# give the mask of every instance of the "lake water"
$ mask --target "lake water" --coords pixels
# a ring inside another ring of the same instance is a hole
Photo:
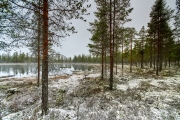
[[[1,64],[0,67],[0,79],[3,76],[7,76],[14,75],[13,77],[19,78],[22,77],[37,76],[37,64],[10,64],[12,65],[5,64]],[[72,74],[72,71],[76,70],[79,71],[91,71],[92,69],[92,65],[84,64],[50,64],[49,67],[49,75],[57,75],[68,74]]]

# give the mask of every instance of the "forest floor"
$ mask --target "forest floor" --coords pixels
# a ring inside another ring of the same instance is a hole
[[[118,75],[114,75],[114,90],[110,91],[108,85],[109,84],[108,79],[102,81],[100,75],[100,66],[96,65],[93,71],[89,72],[80,71],[76,71],[71,75],[58,76],[54,77],[52,75],[49,79],[49,95],[48,99],[49,105],[49,110],[47,115],[41,117],[41,94],[42,90],[41,87],[36,87],[36,77],[18,78],[6,78],[0,79],[0,100],[1,98],[0,112],[3,120],[69,120],[136,120],[180,120],[180,68],[174,68],[166,69],[161,72],[159,76],[156,76],[154,71],[151,69],[141,69],[134,67],[132,73],[129,73],[129,68],[125,68],[123,76],[121,73],[120,66],[118,66]],[[85,75],[87,75],[85,79]]]

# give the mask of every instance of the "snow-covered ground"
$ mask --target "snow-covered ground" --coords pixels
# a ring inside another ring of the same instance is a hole
[[[125,71],[124,70],[124,75],[115,75],[114,84],[114,90],[110,91],[108,88],[108,79],[103,82],[100,78],[100,72],[97,71],[89,73],[82,72],[75,72],[74,74],[67,76],[61,76],[54,79],[52,78],[49,83],[49,111],[47,115],[41,117],[41,87],[35,87],[35,77],[30,80],[27,78],[19,80],[13,79],[10,81],[0,81],[0,89],[3,91],[0,93],[2,118],[4,120],[68,120],[66,119],[73,120],[180,120],[180,73],[176,71],[176,74],[171,75],[163,74],[167,71],[160,73],[159,77],[148,73],[148,68],[147,70],[139,71],[138,68],[136,72],[134,69],[133,73],[129,73],[127,67]],[[11,91],[11,89],[16,92],[7,94],[7,91]],[[85,79],[85,75],[87,75]]]

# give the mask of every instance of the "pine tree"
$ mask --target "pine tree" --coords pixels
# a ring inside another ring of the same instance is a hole
[[[39,7],[38,3],[37,1],[27,0],[8,0],[9,7],[13,6],[11,10],[12,11],[16,12],[12,14],[8,14],[5,18],[6,23],[2,25],[10,25],[12,26],[8,26],[2,31],[8,31],[6,35],[10,36],[12,39],[11,43],[15,45],[27,45],[29,41],[31,41],[32,36],[28,36],[30,35],[28,34],[33,32],[31,31],[38,30],[38,27],[33,28],[34,23],[32,21],[34,13],[39,13],[39,9],[43,19],[42,28],[41,30],[43,38],[42,45],[42,98],[42,114],[47,114],[48,110],[48,54],[49,44],[55,45],[59,45],[60,44],[59,40],[69,35],[69,33],[76,33],[75,28],[68,23],[67,20],[71,20],[72,18],[79,19],[86,21],[85,19],[81,16],[86,14],[87,12],[86,8],[87,8],[91,6],[87,4],[87,7],[82,6],[85,1],[86,0],[78,0],[70,1],[72,0],[60,1],[58,2],[54,0],[53,1],[45,0],[42,1],[42,7]]]
[[[99,7],[98,6],[98,10],[95,14],[98,19],[99,20],[95,20],[94,23],[89,24],[93,27],[90,30],[93,35],[91,39],[93,42],[93,44],[89,44],[90,49],[90,53],[91,52],[97,55],[98,54],[99,55],[100,53],[102,60],[102,77],[103,75],[103,64],[106,60],[106,55],[109,55],[110,59],[110,81],[109,86],[112,91],[113,87],[113,71],[115,55],[115,51],[117,53],[118,46],[120,43],[119,38],[120,38],[119,34],[120,30],[118,29],[126,22],[131,20],[127,18],[128,14],[132,11],[132,8],[130,8],[130,3],[131,2],[122,0],[120,1],[114,0],[106,1],[108,0],[104,0],[102,1],[96,1],[96,2]],[[107,41],[109,38],[109,42]],[[116,45],[116,49],[115,47]]]
[[[125,23],[131,20],[132,19],[128,19],[127,17],[131,12],[133,9],[134,8],[130,8],[130,1],[119,0],[121,1],[116,0],[112,1],[110,0],[109,7],[110,5],[109,10],[109,26],[110,32],[109,30],[110,36],[109,35],[110,39],[110,49],[109,47],[110,51],[110,82],[109,86],[111,91],[113,88],[113,75],[114,59],[114,55],[115,51],[114,53],[115,44],[119,43],[117,41],[118,37],[115,35],[117,34],[119,30],[124,24]]]
[[[1,38],[0,43],[0,50],[6,50],[9,46],[8,42],[6,40],[5,41],[3,37],[7,34],[10,34],[9,31],[10,30],[9,27],[12,27],[10,23],[9,25],[9,21],[8,23],[7,20],[9,16],[13,16],[14,14],[13,9],[9,1],[7,0],[1,0],[0,3],[0,40]]]
[[[173,49],[174,53],[174,56],[175,58],[178,62],[178,66],[180,66],[179,62],[180,60],[180,53],[179,55],[180,49],[180,0],[176,0],[176,12],[177,10],[175,17],[175,24],[174,22],[175,29],[174,33],[176,42],[175,41],[174,51]]]
[[[175,28],[175,32],[174,33],[177,40],[180,41],[180,0],[176,0],[176,12],[177,10],[175,17],[175,23],[174,24]]]
[[[133,50],[132,52],[133,47],[132,49],[133,43],[133,41],[135,37],[136,32],[135,28],[129,28],[129,33],[130,31],[129,35],[130,33],[130,72],[132,72],[132,66],[133,58],[132,60],[133,56],[132,58],[133,54]]]
[[[158,75],[158,72],[162,70],[163,54],[163,48],[164,40],[167,29],[165,29],[169,21],[172,16],[173,10],[172,10],[168,7],[166,7],[166,2],[163,0],[156,0],[154,6],[153,4],[152,10],[150,14],[151,20],[149,26],[150,24],[150,29],[152,29],[152,31],[154,34],[156,39],[155,43],[157,51],[156,62],[156,75]]]
[[[145,30],[144,26],[143,26],[140,31],[139,34],[141,41],[141,53],[140,51],[141,57],[141,69],[145,68],[143,67],[144,59],[144,48],[145,34]]]
[[[116,13],[114,18],[115,20],[114,24],[115,23],[114,27],[115,31],[114,35],[115,34],[116,34],[115,41],[115,45],[116,43],[119,47],[121,43],[121,48],[122,54],[121,53],[122,65],[122,74],[123,76],[123,71],[124,67],[123,66],[124,62],[124,58],[123,54],[124,55],[123,51],[124,53],[124,49],[125,37],[126,29],[123,27],[125,23],[130,21],[132,20],[127,17],[132,11],[134,9],[130,7],[130,1],[126,1],[122,0],[118,1],[119,0],[115,0],[116,4],[116,9],[114,10]],[[116,49],[118,49],[117,47]]]
[[[53,37],[58,38],[65,37],[66,35],[70,35],[66,32],[72,31],[73,34],[75,31],[74,27],[70,27],[69,24],[66,23],[64,19],[61,19],[61,17],[71,20],[73,17],[82,19],[83,20],[84,20],[82,16],[80,16],[80,13],[84,14],[86,11],[87,10],[83,7],[82,9],[82,5],[84,2],[84,0],[78,1],[74,1],[74,3],[73,4],[71,0],[67,1],[61,1],[60,3],[52,2],[47,1],[49,0],[44,0],[43,3],[43,44],[42,49],[43,47],[42,66],[42,72],[43,70],[42,77],[42,83],[43,81],[42,88],[42,114],[47,114],[48,106],[48,43],[49,39],[48,35],[49,33],[49,36],[55,36]],[[59,8],[64,7],[63,11]],[[58,16],[59,20],[58,22],[57,18]],[[64,35],[62,32],[60,31],[64,31]],[[52,12],[51,14],[47,12]],[[56,14],[56,16],[53,15]],[[57,7],[58,4],[58,9]],[[48,26],[51,25],[53,26]],[[56,34],[59,33],[61,34]]]
[[[101,78],[103,81],[104,73],[104,66],[105,52],[107,48],[108,48],[106,44],[108,39],[107,32],[108,28],[107,23],[107,4],[106,0],[102,0],[104,1],[99,2],[101,1],[96,1],[97,6],[98,4],[97,10],[99,11],[95,12],[95,16],[96,16],[98,20],[96,20],[92,23],[90,23],[90,27],[91,26],[93,27],[90,29],[88,29],[93,35],[91,39],[90,39],[92,42],[92,44],[88,44],[88,45],[90,49],[89,51],[95,55],[100,55],[101,57],[101,66],[102,64],[101,73],[101,77],[103,78]]]

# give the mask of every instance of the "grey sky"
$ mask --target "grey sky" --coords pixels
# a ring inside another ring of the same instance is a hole
[[[90,42],[89,37],[90,39],[92,35],[91,34],[87,29],[90,28],[89,23],[94,21],[94,19],[96,19],[93,13],[95,10],[96,12],[96,5],[94,1],[95,0],[89,0],[89,2],[91,5],[91,6],[88,10],[89,13],[90,11],[90,15],[86,16],[85,17],[87,21],[88,22],[85,22],[81,20],[72,20],[74,26],[78,32],[79,33],[73,34],[62,41],[61,42],[62,47],[58,47],[54,48],[56,51],[66,56],[67,57],[73,57],[74,55],[85,54],[89,54],[89,49],[87,46]],[[133,19],[132,20],[132,21],[127,23],[125,26],[131,27],[135,27],[137,31],[139,31],[143,25],[146,29],[147,28],[147,24],[150,20],[149,15],[151,11],[151,7],[152,7],[155,1],[156,0],[129,0],[131,1],[131,5],[134,9],[130,15],[129,18]],[[175,1],[177,0],[166,0],[168,6],[169,4],[170,8],[175,9]],[[21,51],[26,52],[29,50],[22,48]],[[16,50],[18,51],[17,48]],[[10,51],[13,52],[15,51]]]
[[[90,28],[89,26],[89,22],[93,22],[95,18],[96,19],[93,13],[96,9],[96,5],[94,2],[94,0],[89,0],[92,5],[90,6],[92,7],[87,10],[91,13],[90,15],[85,17],[87,20],[87,22],[84,22],[80,20],[73,20],[73,24],[78,32],[77,34],[74,34],[69,37],[66,38],[66,40],[62,41],[62,47],[60,48],[56,48],[56,52],[57,51],[64,55],[68,57],[73,57],[74,55],[85,54],[89,54],[89,49],[87,46],[90,41],[89,38],[91,37],[91,33],[86,29]],[[156,0],[131,0],[131,5],[134,9],[132,12],[129,17],[130,19],[131,17],[132,21],[127,23],[125,26],[131,27],[135,27],[137,31],[139,31],[143,25],[146,29],[147,28],[147,24],[150,20],[149,15],[151,11],[151,7],[152,7],[155,1]],[[167,5],[171,6],[169,7],[175,9],[175,0],[165,0],[167,1]]]

